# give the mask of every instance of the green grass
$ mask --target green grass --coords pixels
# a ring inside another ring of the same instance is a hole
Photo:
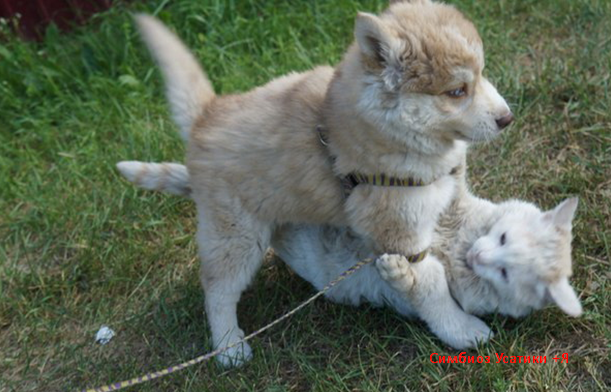
[[[43,43],[21,42],[0,24],[0,378],[0,391],[65,391],[118,381],[189,359],[210,349],[197,273],[193,203],[178,198],[137,190],[118,176],[113,163],[126,159],[182,161],[183,149],[164,102],[160,76],[136,35],[129,13],[136,10],[154,12],[180,33],[201,59],[218,92],[244,91],[291,70],[303,70],[320,63],[336,63],[351,39],[356,10],[377,11],[384,7],[383,0],[289,1],[152,0],[136,4],[122,3],[67,35],[50,28]],[[570,355],[569,364],[434,364],[428,362],[431,352],[454,355],[417,322],[406,321],[388,310],[363,307],[356,309],[319,301],[253,342],[255,359],[244,368],[225,371],[207,363],[132,390],[145,391],[289,391],[550,390],[591,391],[611,389],[611,2],[604,0],[505,0],[496,2],[453,0],[477,25],[486,45],[487,74],[511,103],[518,121],[497,141],[472,149],[470,177],[475,193],[497,201],[518,196],[548,208],[571,194],[580,196],[574,243],[574,282],[586,309],[583,317],[571,320],[556,309],[547,309],[523,320],[489,317],[497,336],[479,351],[481,355]],[[275,260],[264,265],[252,288],[245,293],[239,307],[241,326],[250,333],[313,294],[312,288]],[[93,343],[95,333],[103,322],[114,328],[118,335],[105,347]]]

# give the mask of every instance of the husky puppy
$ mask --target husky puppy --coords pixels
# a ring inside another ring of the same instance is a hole
[[[167,85],[167,95],[174,118],[188,144],[187,165],[198,213],[198,240],[205,305],[215,348],[234,343],[244,336],[237,323],[236,306],[241,294],[259,267],[276,225],[293,222],[346,226],[371,241],[377,254],[388,253],[402,259],[427,253],[439,214],[447,207],[455,192],[455,179],[450,174],[464,159],[468,142],[491,139],[514,118],[504,100],[482,74],[484,63],[482,42],[473,24],[452,6],[425,1],[395,1],[379,16],[359,12],[355,27],[355,41],[336,68],[323,67],[278,78],[263,86],[239,95],[216,96],[198,63],[177,37],[155,19],[140,14],[136,19],[145,42],[160,66]],[[252,354],[246,343],[229,350],[219,360],[226,365],[238,365]],[[375,179],[358,183],[346,200],[340,179],[347,176]],[[421,184],[409,187],[379,186],[375,177],[396,183]],[[324,130],[325,147],[321,143],[318,128]],[[422,268],[434,267],[425,259]]]
[[[377,260],[376,266],[369,264],[327,292],[326,297],[334,302],[355,305],[366,301],[377,306],[388,305],[403,315],[422,319],[443,342],[457,349],[466,349],[493,336],[490,329],[475,316],[496,312],[514,317],[522,317],[552,302],[570,316],[579,316],[583,309],[568,280],[572,272],[571,251],[572,221],[577,205],[577,198],[567,199],[551,211],[543,212],[532,204],[517,200],[495,204],[474,196],[467,187],[462,169],[457,175],[458,191],[449,208],[442,214],[435,232],[429,263],[432,267],[423,268],[423,263],[409,264],[396,257],[384,255]],[[306,224],[287,224],[276,228],[271,242],[274,251],[298,274],[319,290],[360,260],[376,256],[370,244],[346,228]],[[122,162],[117,165],[123,175],[140,187],[186,196],[190,194],[189,175],[184,165],[134,162]]]

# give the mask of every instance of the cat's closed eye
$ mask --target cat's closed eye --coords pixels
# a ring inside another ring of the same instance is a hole
[[[503,233],[500,238],[500,244],[501,246],[505,245],[506,241],[506,233]]]
[[[501,270],[500,271],[503,278],[503,279],[508,280],[508,276],[506,268],[501,268]]]

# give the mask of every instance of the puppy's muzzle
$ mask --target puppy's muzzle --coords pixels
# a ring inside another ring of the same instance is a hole
[[[513,114],[510,111],[509,113],[499,118],[495,119],[495,121],[500,131],[501,130],[505,128],[510,124],[513,122],[514,118]]]

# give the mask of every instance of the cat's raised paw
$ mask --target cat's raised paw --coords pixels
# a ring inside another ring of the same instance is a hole
[[[395,254],[384,254],[377,259],[376,260],[376,267],[381,277],[386,281],[394,286],[398,284],[402,287],[399,288],[406,289],[412,287],[415,280],[414,272],[410,266],[408,261],[403,255]]]

